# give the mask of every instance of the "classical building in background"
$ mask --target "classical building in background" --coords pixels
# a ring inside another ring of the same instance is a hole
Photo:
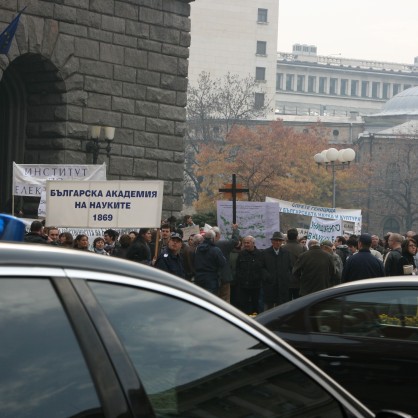
[[[93,125],[116,127],[109,159],[103,150],[98,157],[98,163],[107,162],[109,179],[164,179],[163,215],[176,214],[182,210],[185,114],[190,33],[190,0],[87,0],[62,2],[50,1],[9,0],[0,4],[0,32],[6,27],[23,7],[27,7],[21,19],[9,53],[0,57],[0,201],[2,205],[11,196],[12,180],[12,163],[86,164],[92,162],[92,155],[85,149]]]
[[[292,53],[278,52],[277,58],[276,91],[276,114],[281,115],[289,114],[294,115],[349,116],[350,112],[356,112],[361,115],[375,113],[381,109],[385,102],[404,90],[418,85],[418,61],[413,65],[344,58],[337,56],[322,56],[317,54],[317,47],[312,45],[294,44]]]
[[[365,118],[365,131],[361,134],[356,142],[358,146],[358,162],[368,165],[371,169],[369,178],[370,186],[363,208],[364,224],[368,231],[383,234],[390,232],[397,232],[404,233],[409,230],[418,231],[418,93],[418,87],[414,87],[400,93],[388,101],[380,112],[369,116]]]
[[[270,118],[274,118],[274,106],[276,87],[276,72],[279,0],[199,0],[191,4],[192,40],[190,51],[189,80],[190,85],[196,86],[198,78],[202,71],[208,72],[215,79],[220,78],[229,72],[243,78],[250,76],[254,77],[259,86],[259,91],[255,93],[255,101],[256,105],[271,104]]]

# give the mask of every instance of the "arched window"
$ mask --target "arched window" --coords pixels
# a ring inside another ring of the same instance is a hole
[[[400,225],[398,221],[394,218],[393,217],[389,217],[389,218],[385,220],[383,228],[383,235],[387,234],[387,232],[398,233],[400,233]]]

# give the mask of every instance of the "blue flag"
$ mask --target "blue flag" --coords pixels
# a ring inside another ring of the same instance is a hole
[[[19,23],[20,17],[22,13],[25,10],[26,6],[13,20],[0,35],[0,54],[6,54],[8,53],[11,46],[12,41]]]

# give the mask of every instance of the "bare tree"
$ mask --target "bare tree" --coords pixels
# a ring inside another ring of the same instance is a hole
[[[369,190],[367,201],[364,206],[368,209],[370,215],[365,218],[386,218],[395,217],[401,224],[401,228],[408,230],[413,229],[413,225],[418,223],[418,173],[417,168],[418,133],[405,134],[395,133],[393,134],[374,134],[361,143],[362,152],[360,154],[364,163],[369,164],[373,167],[369,179]]]
[[[196,176],[194,168],[197,163],[195,157],[199,152],[202,144],[225,142],[230,131],[235,123],[267,116],[269,103],[257,104],[255,100],[256,93],[265,93],[253,76],[242,78],[235,74],[228,73],[221,79],[213,79],[208,72],[201,72],[196,86],[189,86],[188,93],[187,116],[188,129],[186,138],[184,187],[185,191],[185,203],[190,204],[197,199],[201,189],[202,178]]]

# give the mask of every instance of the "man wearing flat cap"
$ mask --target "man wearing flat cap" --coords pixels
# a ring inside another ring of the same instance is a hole
[[[283,248],[282,245],[286,240],[282,232],[274,232],[271,238],[272,245],[262,252],[263,268],[263,272],[264,308],[266,310],[286,302],[289,301],[289,286],[292,274],[292,260],[290,252]]]
[[[366,234],[361,234],[358,240],[358,252],[349,257],[344,267],[342,275],[342,281],[346,282],[364,279],[368,278],[381,277],[385,276],[385,270],[382,261],[377,258],[369,251],[372,244],[372,239],[371,234]]]
[[[181,278],[185,278],[185,273],[182,256],[180,252],[182,248],[182,236],[178,233],[172,232],[169,238],[168,243],[163,252],[158,257],[155,264],[155,267],[168,272]]]

